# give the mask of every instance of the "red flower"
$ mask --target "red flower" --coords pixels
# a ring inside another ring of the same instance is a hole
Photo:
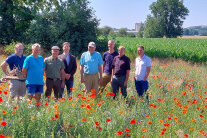
[[[82,118],[82,120],[84,123],[87,119],[86,118]]]
[[[2,134],[0,134],[0,138],[4,138],[5,136]]]
[[[166,124],[168,123],[164,124],[165,127],[169,127],[170,125],[171,124]]]
[[[149,121],[148,124],[152,124],[152,121]]]
[[[112,120],[110,119],[106,119],[106,122],[110,122]]]
[[[4,94],[7,95],[7,91],[4,91]]]
[[[46,102],[45,105],[46,106],[48,106],[50,104]]]
[[[129,136],[129,133],[125,133],[125,136]]]
[[[69,127],[73,127],[73,125],[71,124],[69,124]]]
[[[125,128],[126,133],[127,132],[130,132],[130,128]]]
[[[1,124],[2,126],[6,126],[7,124],[7,122],[2,122]]]
[[[18,107],[14,107],[14,109],[18,109]]]
[[[4,101],[3,100],[1,96],[0,99],[0,103]]]
[[[201,117],[203,117],[202,113],[200,116]]]
[[[188,137],[188,134],[185,134],[184,137]]]
[[[131,120],[130,124],[136,124],[136,121],[135,120]]]
[[[56,119],[60,117],[59,116],[57,113],[55,116]]]
[[[121,131],[119,131],[115,134],[118,135],[122,135],[124,133]]]
[[[95,122],[95,125],[98,126],[99,126],[99,124],[96,120]]]

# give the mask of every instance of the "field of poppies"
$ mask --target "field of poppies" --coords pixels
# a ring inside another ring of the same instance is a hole
[[[117,100],[113,100],[113,95],[109,85],[101,95],[101,98],[96,98],[93,93],[93,92],[87,96],[80,81],[80,76],[79,69],[76,73],[72,97],[66,98],[66,97],[56,101],[51,97],[50,101],[46,101],[43,95],[41,103],[35,103],[35,100],[29,101],[25,96],[21,101],[17,102],[8,103],[8,98],[9,92],[8,87],[8,83],[1,84],[0,89],[0,137],[31,137],[35,138],[44,137],[84,137],[95,137],[93,138],[102,137],[156,137],[207,137],[207,131],[207,69],[206,65],[192,64],[179,60],[164,60],[152,59],[152,68],[149,80],[150,82],[150,86],[147,94],[149,95],[149,101],[144,98],[137,97],[133,79],[134,69],[133,62],[131,68],[130,79],[128,83],[128,98],[125,100],[119,95]],[[39,104],[39,108],[35,107]],[[0,60],[2,62],[2,56]]]

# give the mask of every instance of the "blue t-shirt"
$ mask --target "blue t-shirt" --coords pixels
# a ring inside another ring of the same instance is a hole
[[[17,56],[15,53],[13,54],[7,57],[9,58],[6,59],[6,63],[8,63],[10,71],[14,69],[15,66],[16,68],[17,66],[18,70],[22,71],[24,61],[26,57],[27,56],[23,55],[21,57]]]
[[[110,54],[108,51],[104,53],[103,56],[103,60],[105,63],[104,69],[104,73],[109,74],[113,73],[112,72],[112,66],[113,60],[115,56],[119,55],[117,51],[115,51],[112,53]]]
[[[100,53],[95,51],[93,51],[95,52],[91,55],[89,51],[86,52],[85,52],[81,55],[80,64],[80,65],[84,65],[84,73],[89,74],[94,74],[99,72],[99,65],[102,65],[103,63],[103,61]]]
[[[39,54],[37,58],[36,58],[32,55],[31,55],[27,57],[24,62],[23,67],[24,68],[28,69],[27,70],[27,74],[26,83],[27,84],[43,85],[44,84],[43,77],[43,70],[45,67],[44,61],[43,56],[42,58]]]

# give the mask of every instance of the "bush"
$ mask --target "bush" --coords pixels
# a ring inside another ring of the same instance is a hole
[[[4,54],[9,55],[13,54],[15,52],[14,47],[16,46],[14,45],[18,43],[15,42],[13,42],[8,45],[4,46]],[[31,54],[32,44],[30,44],[24,45],[23,43],[24,47],[24,54],[26,55],[30,55]]]

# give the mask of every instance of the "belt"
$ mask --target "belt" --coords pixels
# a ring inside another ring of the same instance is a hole
[[[115,77],[121,77],[126,75],[115,75]]]
[[[47,78],[47,79],[55,81],[60,80],[59,78]]]

